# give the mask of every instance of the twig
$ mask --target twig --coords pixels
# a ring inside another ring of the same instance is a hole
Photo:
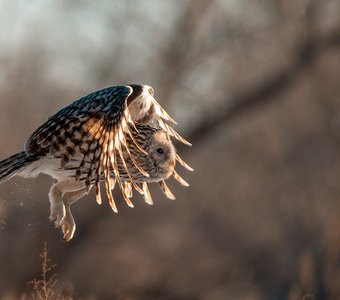
[[[53,273],[52,275],[48,274],[57,266],[55,265],[51,265],[51,260],[48,256],[47,242],[44,242],[43,250],[40,256],[42,259],[42,270],[41,279],[35,279],[28,283],[33,286],[33,291],[32,295],[33,299],[48,300],[56,299],[57,297],[55,294],[54,289],[57,282],[57,273]]]

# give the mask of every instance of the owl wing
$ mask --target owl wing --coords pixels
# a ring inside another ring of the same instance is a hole
[[[25,146],[26,153],[36,153],[36,152],[49,147],[53,144],[54,138],[64,134],[65,132],[71,134],[74,129],[79,128],[90,119],[94,118],[96,119],[106,114],[110,116],[113,120],[117,122],[123,112],[126,100],[132,93],[132,89],[128,86],[117,86],[103,89],[92,93],[73,102],[59,111],[48,119],[45,123],[35,130],[28,140]],[[70,137],[67,133],[65,137],[66,138]]]
[[[32,134],[25,146],[26,152],[30,154],[47,153],[61,159],[61,168],[67,168],[67,164],[75,154],[81,154],[81,159],[75,170],[75,180],[84,180],[89,190],[94,183],[97,189],[96,200],[101,204],[100,177],[104,175],[106,193],[113,211],[117,211],[111,191],[117,181],[125,200],[129,206],[134,207],[129,198],[132,186],[140,193],[146,196],[145,188],[141,189],[132,179],[126,166],[122,151],[126,150],[135,166],[144,176],[149,177],[148,173],[137,164],[126,143],[126,135],[129,135],[140,151],[145,152],[134,138],[130,130],[129,124],[134,126],[135,122],[144,123],[152,122],[156,123],[170,134],[184,143],[189,144],[172,129],[166,122],[173,121],[163,108],[159,105],[153,97],[153,91],[151,87],[144,85],[123,85],[103,89],[92,93],[75,101],[62,109],[52,116]],[[122,185],[116,162],[118,155],[122,161],[126,171],[131,181]],[[116,176],[110,179],[110,167]],[[178,161],[185,166],[188,166],[178,157]]]

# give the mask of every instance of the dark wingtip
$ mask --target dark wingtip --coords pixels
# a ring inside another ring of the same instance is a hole
[[[143,90],[143,85],[139,84],[128,84],[128,86],[130,86],[133,90],[132,94],[128,97],[127,102],[128,105],[134,100],[142,94]]]

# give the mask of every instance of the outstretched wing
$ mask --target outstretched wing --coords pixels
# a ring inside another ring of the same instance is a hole
[[[28,140],[25,146],[26,152],[30,154],[40,152],[41,150],[45,150],[51,147],[55,141],[60,142],[60,146],[64,146],[63,144],[67,138],[71,138],[73,130],[78,129],[85,132],[89,129],[82,126],[91,120],[96,120],[108,114],[114,121],[118,122],[124,110],[127,98],[131,95],[133,91],[131,87],[127,86],[117,86],[115,87],[106,88],[92,93],[73,102],[59,111],[48,119],[45,123],[35,130]],[[79,143],[81,139],[78,138]],[[58,140],[55,138],[60,137]],[[92,126],[86,126],[90,128]]]
[[[75,180],[84,180],[89,190],[94,183],[97,188],[96,202],[101,203],[100,185],[99,180],[104,174],[106,192],[112,209],[117,211],[111,191],[117,182],[128,205],[133,206],[128,196],[131,185],[142,194],[146,193],[139,186],[134,183],[131,177],[127,189],[121,182],[116,161],[119,156],[129,176],[129,171],[124,162],[123,151],[127,152],[138,170],[147,178],[148,175],[135,161],[129,150],[126,141],[127,134],[141,152],[146,152],[138,144],[131,132],[130,127],[135,126],[135,122],[144,123],[152,122],[157,124],[172,136],[184,143],[189,144],[165,122],[170,121],[174,122],[162,107],[156,101],[153,97],[153,89],[146,85],[123,85],[102,89],[77,100],[63,108],[49,119],[32,134],[25,146],[26,153],[33,154],[46,152],[61,159],[61,168],[65,168],[74,155],[81,155],[80,162],[75,171]],[[114,173],[116,178],[110,178],[110,168]],[[177,160],[186,167],[188,167],[178,156]]]

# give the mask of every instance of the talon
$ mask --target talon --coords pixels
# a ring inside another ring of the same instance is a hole
[[[55,227],[61,227],[58,225],[62,222],[61,221],[65,214],[65,208],[63,204],[61,205],[51,205],[51,210],[49,219],[52,223],[54,220]]]
[[[76,227],[73,217],[69,209],[66,209],[66,213],[64,217],[63,217],[61,221],[58,225],[58,227],[61,227],[63,234],[63,240],[67,241],[67,242],[69,241],[73,238]]]
[[[61,227],[60,221],[59,224],[57,221],[56,223],[55,221],[54,226],[56,229]]]

